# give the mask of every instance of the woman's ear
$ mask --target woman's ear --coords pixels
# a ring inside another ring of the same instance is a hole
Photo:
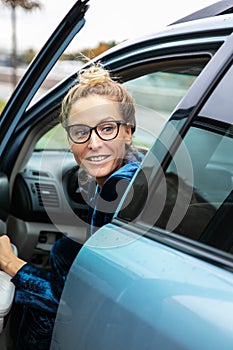
[[[68,135],[67,133],[67,140],[69,144],[70,153],[71,151],[73,154],[72,146],[73,148],[73,143],[70,139]]]
[[[132,131],[131,126],[127,124],[125,127],[126,134],[125,135],[125,140],[127,145],[130,146],[132,142]]]

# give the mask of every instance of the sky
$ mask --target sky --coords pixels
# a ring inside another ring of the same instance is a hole
[[[134,0],[89,0],[90,6],[86,14],[86,24],[68,51],[76,51],[97,46],[100,41],[107,42],[114,41],[118,42],[158,31],[170,23],[217,1],[211,0],[144,0],[140,1]],[[41,3],[42,7],[29,13],[17,7],[17,35],[18,51],[21,52],[30,48],[38,51],[43,45],[64,16],[77,0],[36,0]],[[0,0],[0,21],[1,25],[0,44],[0,51],[10,52],[11,48],[11,12],[9,8],[3,5]]]

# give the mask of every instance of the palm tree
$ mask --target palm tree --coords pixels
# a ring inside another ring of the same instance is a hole
[[[12,75],[12,81],[13,87],[15,87],[17,83],[17,76],[16,72],[17,68],[17,50],[16,21],[16,9],[18,5],[27,11],[31,11],[35,8],[40,8],[41,4],[40,3],[36,1],[24,0],[1,0],[3,3],[11,7],[11,12],[12,32],[12,49],[11,58],[13,70]]]

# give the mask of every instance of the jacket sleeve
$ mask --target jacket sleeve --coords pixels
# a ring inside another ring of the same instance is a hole
[[[59,293],[55,293],[56,287],[59,289],[60,288],[60,284],[55,275],[49,272],[41,270],[28,263],[22,267],[12,279],[12,281],[16,287],[15,298],[15,303],[21,303],[25,305],[29,305],[34,308],[39,309],[44,309],[42,310],[56,313],[59,301]]]
[[[51,271],[45,271],[28,263],[23,266],[12,279],[12,281],[16,287],[15,298],[15,302],[30,306],[45,311],[56,312],[67,274],[75,258],[82,246],[83,245],[67,237],[63,237],[55,243],[50,253]]]

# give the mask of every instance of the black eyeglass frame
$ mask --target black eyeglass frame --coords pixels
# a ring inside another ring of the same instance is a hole
[[[104,121],[98,124],[94,127],[89,127],[88,125],[82,124],[74,124],[66,126],[63,125],[63,126],[72,142],[76,144],[83,144],[90,140],[92,133],[93,129],[94,130],[96,134],[101,140],[106,141],[110,141],[114,139],[118,136],[120,127],[120,125],[129,125],[131,124],[123,120],[106,120],[108,121]],[[105,139],[99,135],[98,131],[97,130],[98,127],[103,124],[107,124],[108,123],[115,123],[117,126],[117,130],[116,134],[113,138],[109,139]],[[84,126],[89,128],[89,134],[88,138],[84,141],[78,142],[73,139],[71,135],[70,130],[73,126]]]

